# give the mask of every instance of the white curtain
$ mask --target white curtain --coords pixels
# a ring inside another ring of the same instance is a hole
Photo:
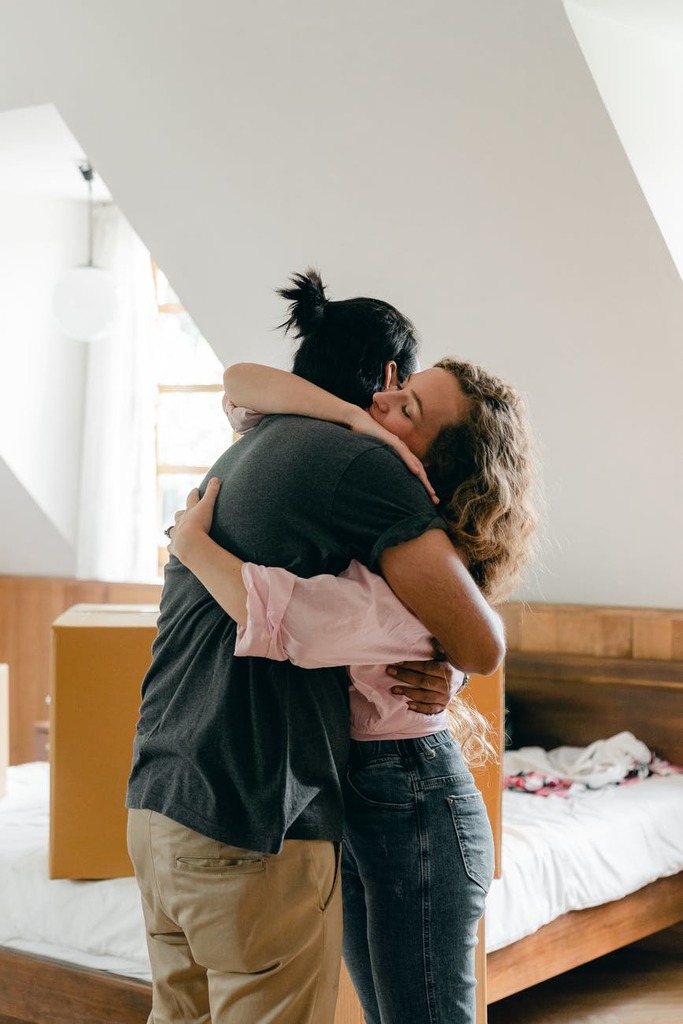
[[[106,338],[89,343],[84,421],[77,568],[78,577],[114,581],[147,582],[157,578],[155,419],[156,385],[153,355],[156,308],[149,253],[118,210],[113,205],[99,205],[94,210],[93,262],[114,274],[119,296],[119,315],[115,326]]]

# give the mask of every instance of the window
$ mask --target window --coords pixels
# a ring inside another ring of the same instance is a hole
[[[221,403],[223,367],[174,293],[160,269],[152,263],[159,323],[155,343],[156,376],[158,388],[156,426],[156,457],[157,469],[159,574],[168,559],[163,529],[172,522],[175,511],[184,507],[188,492],[201,482],[209,468],[234,439],[234,434],[223,412]]]

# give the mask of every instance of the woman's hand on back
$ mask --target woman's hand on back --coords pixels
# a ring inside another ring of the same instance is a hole
[[[168,532],[169,540],[168,551],[184,564],[194,542],[198,537],[209,534],[213,518],[215,503],[220,487],[220,480],[214,477],[209,480],[204,495],[200,498],[198,488],[193,488],[188,495],[185,509],[175,513],[175,524]]]
[[[437,714],[445,709],[458,692],[466,685],[468,677],[450,664],[441,651],[435,647],[436,658],[430,661],[404,662],[388,666],[387,673],[395,679],[397,685],[392,686],[392,692],[397,695],[404,695],[408,700],[408,706],[411,710],[428,715]]]
[[[424,466],[418,457],[412,453],[403,441],[382,426],[367,412],[360,408],[356,408],[348,420],[348,425],[352,431],[374,437],[391,446],[412,473],[417,476],[426,489],[429,495],[436,505],[439,501],[429,480]]]

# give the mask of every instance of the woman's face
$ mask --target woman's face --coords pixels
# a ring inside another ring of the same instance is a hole
[[[469,413],[470,402],[454,375],[442,367],[434,367],[414,374],[405,382],[397,388],[375,393],[369,412],[378,423],[401,439],[414,454],[423,459],[442,427],[462,422]]]

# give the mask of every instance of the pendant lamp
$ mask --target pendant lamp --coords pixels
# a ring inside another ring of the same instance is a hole
[[[88,264],[71,269],[65,272],[57,283],[53,296],[53,312],[60,328],[68,336],[79,341],[94,341],[105,337],[114,325],[118,310],[118,300],[115,282],[111,273],[93,265],[93,208],[92,185],[94,173],[90,163],[79,164],[79,169],[88,187]]]

